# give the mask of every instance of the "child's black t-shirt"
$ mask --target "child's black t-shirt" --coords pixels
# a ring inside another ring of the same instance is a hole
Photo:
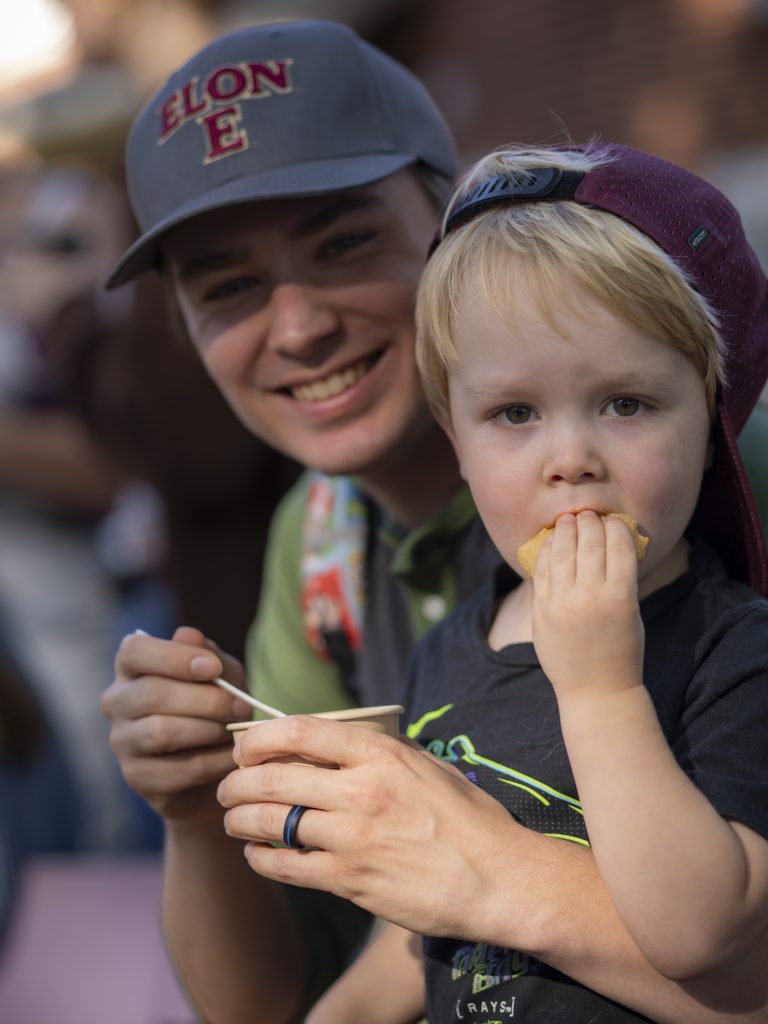
[[[742,584],[729,579],[718,557],[702,543],[694,544],[688,573],[640,602],[646,634],[644,676],[664,733],[679,764],[722,816],[735,818],[763,836],[768,834],[768,603]],[[521,823],[539,832],[587,845],[587,834],[561,732],[555,695],[530,643],[515,644],[493,652],[486,640],[497,600],[520,582],[509,567],[502,564],[479,592],[427,635],[410,660],[408,718],[412,735],[499,800]],[[437,1024],[486,1024],[511,1020],[519,1024],[579,1024],[597,1020],[604,1024],[647,1019],[615,1004],[530,956],[484,943],[426,937],[424,944],[429,1019]]]

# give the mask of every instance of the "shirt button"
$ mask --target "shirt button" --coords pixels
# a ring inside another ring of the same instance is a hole
[[[425,619],[430,622],[436,622],[443,618],[447,608],[446,601],[441,595],[429,595],[422,601],[422,613]]]

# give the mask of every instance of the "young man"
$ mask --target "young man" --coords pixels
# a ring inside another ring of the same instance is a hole
[[[414,360],[412,311],[416,286],[455,168],[455,149],[443,119],[414,77],[340,25],[300,22],[251,28],[217,40],[182,67],[137,120],[126,152],[129,187],[143,233],[110,280],[113,286],[161,263],[202,360],[241,419],[260,436],[316,470],[354,475],[357,487],[333,486],[325,477],[303,480],[277,520],[266,571],[268,582],[255,640],[254,677],[260,694],[287,710],[320,710],[359,701],[381,703],[398,693],[412,637],[471,590],[498,556],[475,516],[448,444],[426,408]],[[258,961],[276,994],[268,1019],[284,1019],[302,999],[306,963],[291,920],[279,924],[286,895],[252,876],[238,848],[223,833],[214,787],[231,767],[231,742],[222,725],[249,713],[212,686],[184,685],[182,680],[206,680],[221,670],[217,659],[199,660],[203,638],[194,630],[181,630],[173,644],[132,637],[118,655],[117,676],[103,703],[113,724],[112,742],[128,780],[168,821],[166,922],[174,955],[206,1015],[235,1021],[228,1000],[249,1013],[235,986],[250,984]],[[318,978],[363,934],[346,920],[337,928],[320,923],[310,931],[317,942],[308,959]],[[256,913],[270,922],[263,959],[251,951]],[[204,919],[214,952],[198,961],[198,923]],[[356,583],[359,558],[365,557],[367,602],[363,608]],[[257,912],[239,916],[251,892]],[[329,545],[335,553],[317,568],[315,562]],[[318,623],[314,613],[325,606],[332,612]],[[217,919],[229,938],[218,942]]]
[[[156,265],[166,274],[202,360],[242,420],[263,438],[315,470],[342,478],[308,477],[287,500],[275,523],[250,664],[252,686],[267,702],[290,712],[324,710],[357,701],[383,704],[400,695],[403,666],[415,638],[475,587],[499,558],[475,516],[448,442],[427,411],[414,361],[412,312],[416,286],[454,166],[453,144],[440,116],[414,77],[341,26],[316,21],[249,28],[218,40],[190,59],[147,106],[133,129],[126,158],[129,183],[143,234],[111,279],[114,285]],[[173,954],[200,1010],[211,1021],[295,1020],[364,935],[354,907],[263,880],[250,871],[239,844],[225,836],[215,788],[232,767],[231,745],[223,723],[245,717],[249,709],[208,683],[217,674],[241,681],[240,669],[196,630],[184,627],[170,641],[128,637],[118,653],[116,679],[103,700],[126,779],[167,819],[165,926]],[[668,1006],[669,986],[644,965],[602,897],[588,854],[576,856],[520,828],[515,835],[521,921],[557,919],[566,904],[572,910],[567,926],[549,930],[550,955],[562,965],[575,959],[609,984],[626,984]],[[408,749],[425,777],[410,787],[406,823],[424,801],[436,801],[450,833],[442,852],[461,839],[465,792],[442,788],[446,772]],[[497,820],[483,802],[476,810],[492,838]],[[597,907],[606,906],[606,917],[585,941]],[[590,893],[575,910],[575,891]]]

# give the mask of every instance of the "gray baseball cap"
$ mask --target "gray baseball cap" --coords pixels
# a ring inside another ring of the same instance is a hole
[[[445,121],[420,81],[401,65],[338,22],[299,20],[250,26],[217,38],[186,62],[149,101],[134,121],[126,147],[126,182],[142,235],[124,254],[105,285],[113,288],[156,266],[164,233],[176,225],[209,210],[255,200],[303,196],[346,189],[376,181],[418,162],[450,181],[456,172],[455,146]]]

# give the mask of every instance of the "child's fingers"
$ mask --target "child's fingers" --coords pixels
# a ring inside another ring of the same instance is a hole
[[[542,544],[538,554],[533,579],[536,593],[543,598],[547,598],[550,593],[550,562],[553,536],[549,535]]]
[[[576,578],[576,559],[578,538],[576,516],[570,513],[558,517],[551,540],[551,548],[549,560],[549,571],[552,587],[555,588],[573,585]]]
[[[599,515],[591,509],[579,513],[576,518],[577,536],[576,571],[578,580],[587,584],[600,583],[606,579],[606,538],[603,521]]]
[[[633,539],[629,528],[623,520],[616,516],[608,516],[604,521],[607,560],[606,561],[606,578],[610,581],[620,581],[626,579],[628,575],[636,579],[637,575],[637,558]]]

